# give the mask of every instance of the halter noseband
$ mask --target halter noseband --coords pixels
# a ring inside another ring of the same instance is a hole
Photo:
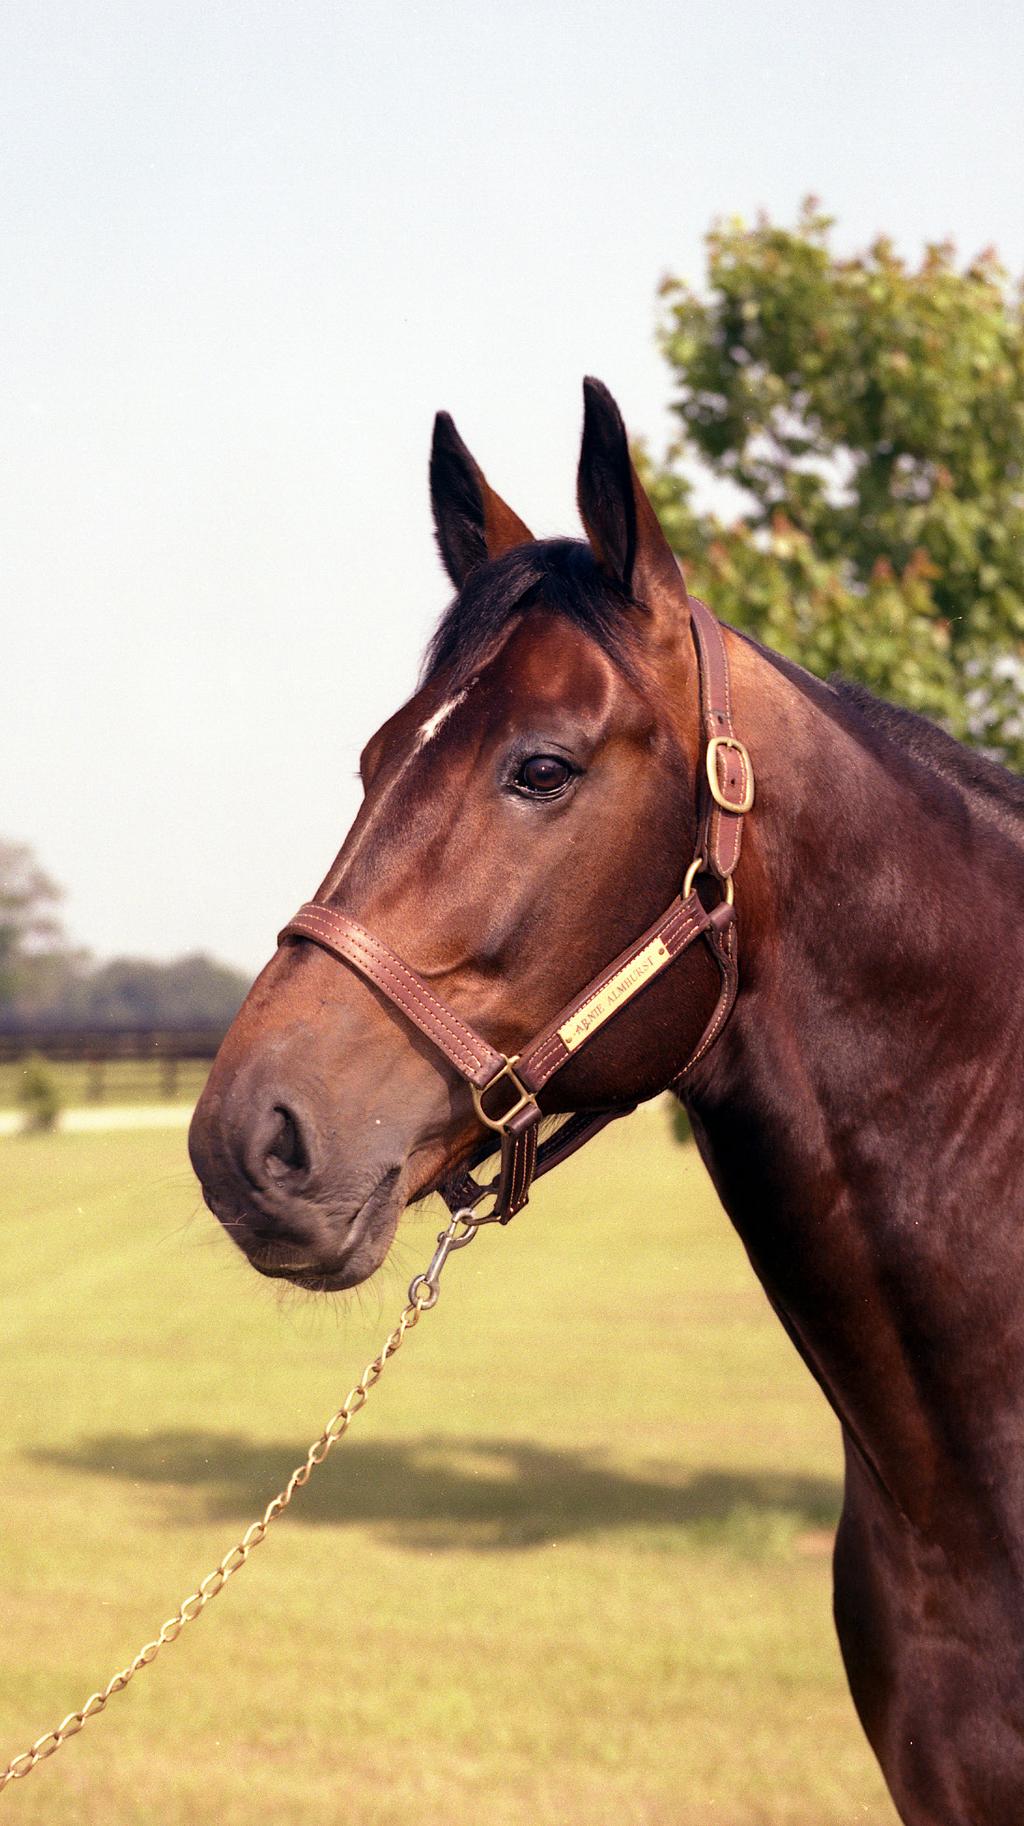
[[[734,731],[727,652],[719,621],[701,600],[690,597],[689,606],[698,664],[705,763],[701,776],[697,854],[687,870],[681,892],[661,916],[561,1010],[519,1055],[505,1056],[469,1027],[396,953],[342,910],[316,902],[306,903],[280,933],[278,941],[309,940],[352,967],[375,987],[430,1040],[468,1083],[479,1120],[500,1136],[500,1171],[489,1184],[481,1185],[467,1168],[442,1190],[451,1211],[471,1211],[490,1194],[495,1200],[492,1211],[472,1222],[506,1222],[526,1205],[533,1180],[572,1154],[611,1120],[629,1113],[635,1105],[572,1114],[555,1134],[537,1146],[542,1112],[536,1099],[546,1084],[605,1023],[698,939],[705,939],[721,975],[721,988],[712,1016],[697,1046],[672,1083],[677,1086],[714,1043],[732,1009],[738,984],[732,877],[739,859],[744,815],[753,805],[754,777],[749,755]],[[693,884],[702,873],[717,879],[724,896],[710,911],[704,908]]]

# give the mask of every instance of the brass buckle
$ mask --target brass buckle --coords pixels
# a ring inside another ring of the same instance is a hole
[[[508,1123],[533,1101],[533,1095],[520,1080],[513,1068],[521,1056],[517,1054],[505,1058],[502,1066],[482,1089],[471,1083],[470,1087],[475,1109],[482,1122],[497,1133],[506,1133]],[[488,1114],[482,1103],[483,1095],[490,1092],[503,1078],[507,1078],[518,1095],[516,1101],[496,1119]]]
[[[749,754],[743,742],[732,736],[715,736],[709,740],[706,752],[706,770],[712,797],[719,808],[740,816],[750,811],[754,801],[754,774]],[[717,753],[719,748],[732,749],[740,755],[744,766],[746,785],[742,802],[735,803],[726,798],[719,783],[717,765]]]

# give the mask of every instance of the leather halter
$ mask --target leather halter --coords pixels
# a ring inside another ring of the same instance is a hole
[[[481,1185],[467,1168],[441,1190],[451,1210],[472,1211],[488,1195],[495,1196],[492,1210],[472,1222],[508,1222],[527,1202],[533,1180],[569,1156],[609,1122],[630,1112],[634,1105],[572,1114],[555,1134],[537,1146],[542,1113],[537,1099],[546,1084],[604,1024],[698,939],[706,941],[721,975],[720,994],[702,1037],[672,1084],[677,1087],[717,1038],[735,1002],[738,983],[732,877],[739,860],[744,816],[753,803],[754,777],[749,755],[734,731],[727,652],[719,621],[701,600],[690,597],[689,608],[697,655],[705,752],[700,778],[697,853],[686,874],[682,891],[659,918],[566,1005],[518,1055],[504,1056],[466,1024],[389,946],[340,909],[316,902],[306,903],[280,933],[278,942],[311,940],[368,980],[436,1047],[468,1083],[480,1121],[500,1136],[500,1171],[488,1185]],[[724,897],[708,911],[693,886],[701,874],[716,879]]]

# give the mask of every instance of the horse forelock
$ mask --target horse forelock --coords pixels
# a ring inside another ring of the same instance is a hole
[[[626,670],[636,639],[636,622],[627,612],[633,605],[631,599],[602,573],[588,543],[567,538],[530,542],[481,567],[471,576],[445,612],[428,647],[421,675],[422,686],[444,672],[450,690],[458,690],[487,658],[515,620],[530,607],[542,607],[577,627]]]

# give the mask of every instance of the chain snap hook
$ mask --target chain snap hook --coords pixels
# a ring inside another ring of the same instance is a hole
[[[439,1281],[441,1272],[450,1253],[464,1247],[474,1239],[480,1226],[480,1222],[470,1207],[462,1207],[453,1214],[446,1229],[438,1234],[436,1250],[426,1271],[415,1276],[408,1289],[409,1303],[421,1310],[431,1310],[439,1298]],[[460,1235],[459,1225],[465,1226]]]

